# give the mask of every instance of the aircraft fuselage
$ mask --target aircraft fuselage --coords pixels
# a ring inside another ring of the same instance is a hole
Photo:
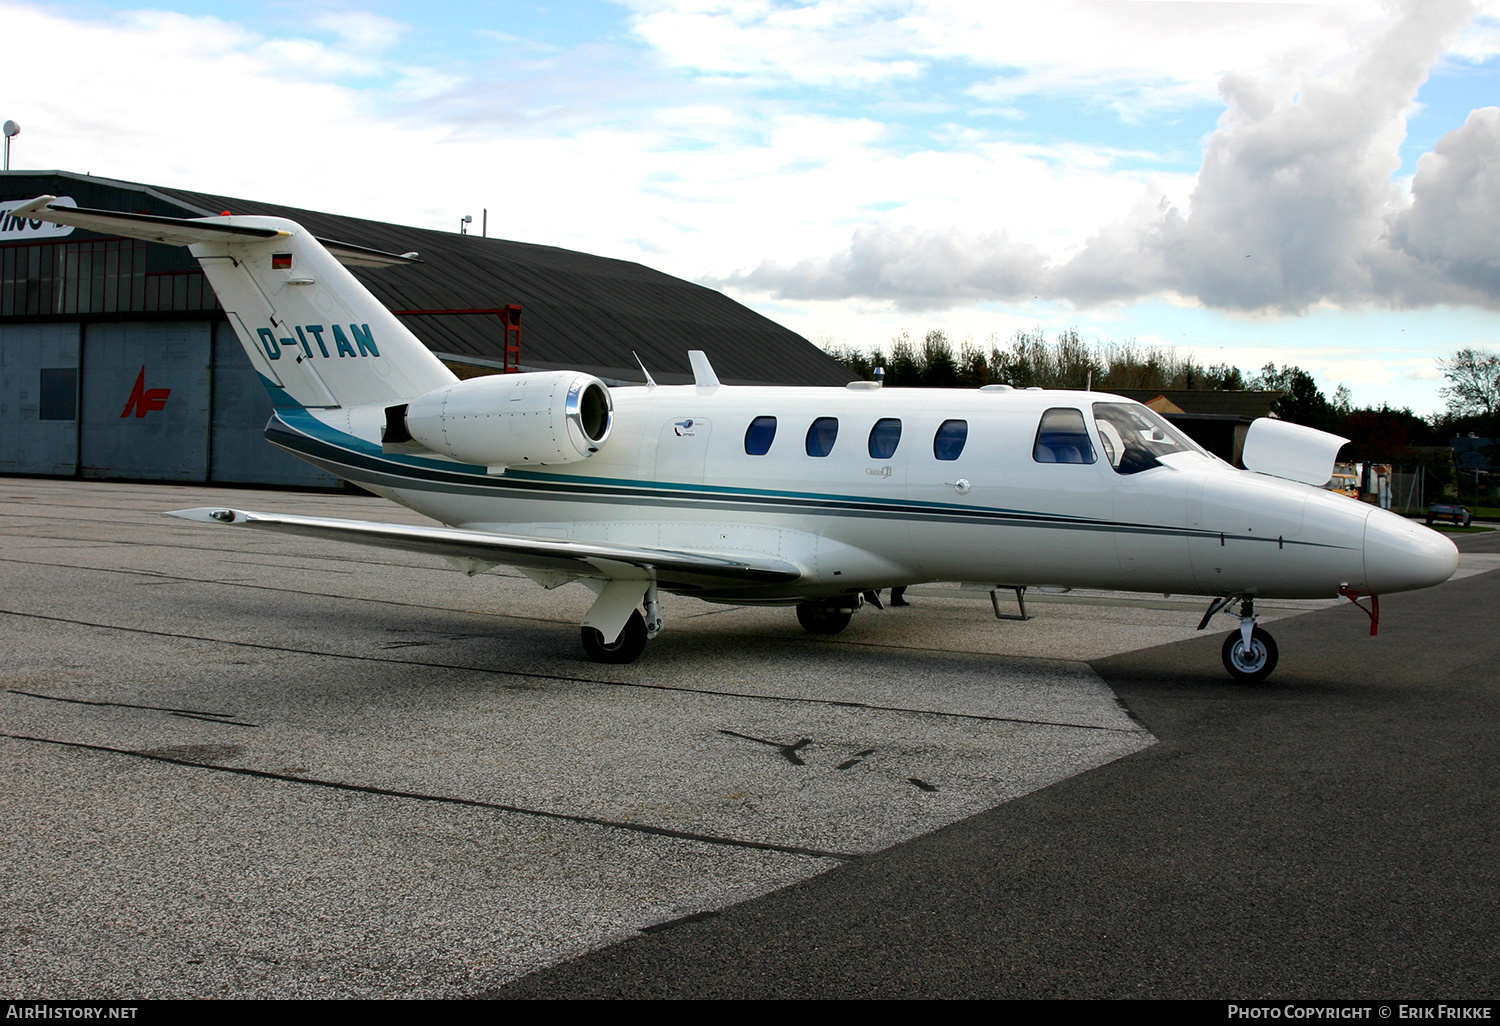
[[[1319,488],[1235,469],[1189,443],[1128,474],[1114,461],[1098,407],[1145,409],[1123,398],[1097,392],[660,386],[613,388],[614,431],[596,454],[573,464],[506,469],[500,474],[431,454],[415,456],[380,452],[381,410],[304,411],[271,426],[271,439],[362,485],[448,525],[509,534],[782,558],[804,568],[796,582],[693,590],[702,597],[744,603],[778,603],[931,580],[1286,598],[1336,597],[1340,590],[1387,592],[1429,586],[1451,575],[1454,549],[1445,539],[1388,512]],[[1052,411],[1073,411],[1065,460],[1043,462],[1042,421]]]

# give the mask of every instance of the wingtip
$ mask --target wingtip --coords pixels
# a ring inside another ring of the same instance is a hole
[[[217,507],[201,507],[203,508],[186,509],[171,511],[164,511],[162,515],[183,519],[196,522],[215,524],[231,524],[244,521],[249,518],[244,513],[232,509]]]
[[[53,195],[42,195],[9,212],[11,217],[22,218],[39,213],[58,198]]]

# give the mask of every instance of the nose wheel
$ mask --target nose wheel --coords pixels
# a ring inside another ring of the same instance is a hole
[[[1222,662],[1232,678],[1241,683],[1257,683],[1267,678],[1276,667],[1278,659],[1277,645],[1269,633],[1256,626],[1252,597],[1240,596],[1240,627],[1226,638],[1222,650]],[[1198,626],[1200,631],[1207,627],[1212,617],[1234,601],[1234,596],[1225,595],[1214,598]]]
[[[1274,669],[1278,660],[1278,651],[1275,641],[1269,633],[1256,626],[1249,633],[1248,642],[1242,631],[1237,630],[1226,638],[1222,650],[1223,664],[1232,678],[1241,683],[1257,683],[1267,678]]]

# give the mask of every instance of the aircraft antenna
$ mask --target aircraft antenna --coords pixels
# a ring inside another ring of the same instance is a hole
[[[645,377],[648,388],[652,388],[656,387],[656,383],[645,366],[644,363],[635,351],[632,351],[632,355],[636,358],[638,364],[642,370]]]

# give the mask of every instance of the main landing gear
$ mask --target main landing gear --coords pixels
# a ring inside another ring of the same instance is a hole
[[[1222,661],[1230,676],[1240,683],[1258,683],[1266,679],[1276,667],[1278,659],[1277,645],[1269,633],[1255,625],[1256,619],[1253,610],[1253,599],[1242,596],[1240,610],[1240,627],[1226,638],[1222,650]],[[1213,615],[1221,611],[1233,601],[1233,596],[1221,596],[1214,599],[1197,628],[1205,629]]]
[[[644,651],[648,637],[645,621],[639,610],[634,610],[617,639],[612,643],[605,642],[603,634],[596,628],[585,626],[581,628],[581,641],[586,654],[592,662],[611,664],[627,664],[635,661]]]
[[[846,627],[862,600],[858,595],[838,595],[833,598],[816,598],[812,601],[799,601],[796,605],[796,620],[808,634],[834,634]]]
[[[810,633],[817,635],[834,635],[846,629],[861,601],[861,596],[851,595],[799,603],[796,607],[796,615],[801,625]]]
[[[656,582],[611,581],[598,586],[599,596],[581,628],[581,643],[586,655],[593,662],[618,665],[632,663],[642,655],[648,640],[657,636],[664,626]],[[606,633],[590,623],[598,614],[597,621],[607,627],[620,623],[619,617],[625,617],[623,625],[613,641],[606,641]],[[644,600],[645,613],[637,604]]]

